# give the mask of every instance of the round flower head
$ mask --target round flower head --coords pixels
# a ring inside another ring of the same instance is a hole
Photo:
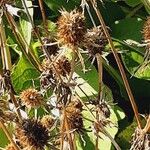
[[[36,108],[42,105],[43,101],[43,97],[42,96],[37,90],[30,88],[28,89],[23,91],[20,96],[21,100],[25,105],[26,107],[31,108]]]
[[[28,120],[23,120],[22,124],[17,125],[16,130],[16,137],[18,140],[20,145],[24,148],[35,150],[43,150],[45,145],[47,145],[49,137],[48,135],[48,131],[39,121],[35,120],[27,119]]]
[[[46,127],[47,129],[51,129],[51,128],[54,124],[55,121],[53,117],[49,115],[46,115],[42,117],[41,121],[42,125]]]
[[[90,56],[94,56],[98,53],[101,54],[104,49],[104,47],[106,44],[107,40],[105,35],[101,26],[97,26],[99,27],[95,27],[91,29],[87,32],[85,36],[85,40],[83,44],[84,46],[88,51]]]
[[[62,10],[61,12],[61,16],[58,21],[57,23],[58,25],[58,40],[59,40],[61,44],[65,44],[73,46],[76,46],[80,44],[80,42],[82,42],[84,38],[84,36],[86,32],[85,21],[84,23],[85,19],[83,13],[80,12],[75,9],[76,10],[71,11],[70,13],[65,10]]]

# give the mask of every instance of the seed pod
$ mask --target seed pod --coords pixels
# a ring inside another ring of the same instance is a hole
[[[42,96],[37,90],[30,88],[25,90],[21,93],[20,97],[21,101],[25,104],[26,107],[31,108],[36,108],[42,105],[44,101],[43,102],[43,97]]]
[[[62,10],[61,12],[61,16],[58,20],[57,25],[58,23],[58,39],[61,44],[64,44],[73,46],[77,46],[83,41],[85,33],[86,33],[85,21],[84,14],[80,12],[75,9],[76,10],[71,11],[70,13],[65,10]]]
[[[105,46],[107,42],[106,36],[105,35],[101,26],[97,26],[99,27],[95,27],[90,30],[89,29],[85,36],[85,39],[83,45],[88,51],[90,56],[93,56],[94,57],[97,53],[102,54],[102,50],[103,51]]]
[[[51,129],[55,122],[54,118],[53,117],[49,115],[44,115],[46,116],[43,116],[41,120],[41,124],[47,128],[47,129]]]
[[[82,132],[83,130],[83,121],[81,112],[82,108],[82,105],[80,101],[76,99],[76,100],[70,102],[66,107],[66,114],[68,121],[69,127],[70,125],[70,130],[74,130],[74,129],[78,132]]]
[[[35,150],[44,150],[44,146],[48,144],[49,137],[48,132],[48,131],[45,126],[42,125],[39,121],[30,119],[25,119],[27,120],[23,120],[22,124],[18,124],[16,128],[16,137],[18,140],[20,145],[24,148]]]

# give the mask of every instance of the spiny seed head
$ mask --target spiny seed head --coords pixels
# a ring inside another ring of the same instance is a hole
[[[41,121],[42,125],[46,127],[48,129],[52,129],[50,128],[54,125],[55,121],[53,117],[49,115],[46,115],[42,117]]]
[[[60,75],[64,76],[68,75],[71,71],[71,65],[68,59],[64,56],[63,56],[57,60],[54,64],[59,74],[62,74]]]
[[[85,33],[86,33],[85,20],[83,13],[80,12],[75,9],[76,10],[74,10],[70,12],[65,11],[67,10],[62,10],[61,12],[61,16],[58,20],[57,25],[58,23],[58,39],[60,42],[60,43],[73,46],[78,46],[81,42],[82,41],[83,41]]]
[[[76,100],[77,101],[73,101],[69,103],[66,107],[66,115],[68,119],[68,123],[70,127],[71,130],[76,129],[77,132],[82,132],[83,128],[83,121],[81,112],[82,108],[82,106],[81,102]]]
[[[105,35],[101,26],[97,26],[99,27],[95,27],[90,30],[86,33],[85,38],[83,45],[88,51],[90,56],[94,56],[98,53],[101,54],[104,49],[104,47],[106,44],[107,40]]]
[[[5,149],[6,150],[16,150],[12,144],[8,144]]]
[[[22,124],[17,125],[16,130],[16,137],[19,141],[19,144],[24,148],[30,149],[31,148],[33,150],[43,150],[45,145],[47,145],[49,138],[48,131],[45,126],[42,125],[39,121],[30,119],[25,119],[27,120],[23,120]]]
[[[43,98],[41,94],[36,90],[31,88],[25,90],[21,93],[20,97],[21,101],[25,104],[26,107],[31,108],[36,108],[42,105],[43,103]]]
[[[44,45],[44,47],[50,56],[52,55],[55,56],[58,54],[59,49],[57,44],[53,44],[55,42],[56,42],[54,39],[46,38],[43,39]],[[53,45],[46,45],[48,44],[52,44]],[[46,53],[46,55],[47,55],[47,54]]]
[[[149,42],[150,38],[150,17],[148,17],[147,20],[144,25],[143,30],[143,37],[145,41],[148,41],[148,45],[146,46],[150,47],[150,40]]]

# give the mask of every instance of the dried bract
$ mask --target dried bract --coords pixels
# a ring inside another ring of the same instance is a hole
[[[71,11],[70,13],[65,10],[62,10],[61,12],[61,16],[58,21],[57,23],[58,25],[58,40],[59,40],[61,44],[71,45],[73,46],[77,46],[83,41],[85,33],[86,33],[85,21],[84,14],[76,10]]]
[[[101,26],[97,26],[99,27],[95,27],[90,30],[88,30],[87,34],[85,36],[85,40],[83,44],[83,45],[88,51],[90,56],[95,56],[97,53],[102,54],[102,50],[103,51],[105,46],[107,42],[106,36],[105,35]]]

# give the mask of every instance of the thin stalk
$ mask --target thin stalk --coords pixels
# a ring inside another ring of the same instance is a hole
[[[3,55],[2,59],[4,64],[3,63],[4,69],[11,71],[12,67],[11,63],[11,59],[9,49],[6,44],[6,37],[4,31],[3,26],[1,23],[0,30],[1,28],[0,32],[1,30],[0,35],[1,43],[1,47],[2,57]],[[20,121],[22,120],[21,117],[22,119],[20,111],[18,108],[19,107],[16,99],[14,94],[13,93],[12,89],[9,89],[9,94],[12,101],[15,107],[16,112],[18,117]]]
[[[4,11],[4,13],[11,28],[18,43],[23,53],[28,59],[35,67],[35,69],[36,67],[38,71],[40,71],[42,67],[41,66],[39,62],[33,54],[32,51],[25,40],[23,36],[22,36],[17,28],[17,26],[13,18],[9,13],[10,12]],[[26,47],[27,47],[29,51],[29,55],[26,51]]]
[[[63,150],[64,148],[64,138],[65,126],[65,122],[64,113],[62,118],[60,130],[61,130],[61,135],[60,146],[60,150]]]
[[[5,63],[6,67],[5,65],[6,70],[8,70],[12,68],[11,62],[11,58],[10,53],[8,46],[5,45],[7,45],[5,31],[3,21],[1,21],[0,28],[1,42],[1,46],[3,50],[2,57],[3,55],[3,66]]]
[[[73,74],[75,70],[75,64],[76,54],[75,49],[72,50],[72,54],[71,67],[71,72],[70,72],[67,84],[69,84],[72,79]]]
[[[141,9],[143,6],[143,4],[140,4],[131,11],[129,13],[126,17],[127,18],[129,18],[135,15],[137,11]]]
[[[47,32],[48,34],[48,24],[46,18],[45,12],[43,4],[43,0],[38,0],[41,12],[42,16],[43,22],[45,29]]]
[[[150,132],[150,114],[147,120],[147,122],[143,130],[145,133]]]
[[[11,143],[13,146],[15,150],[20,150],[14,141],[12,137],[4,124],[4,123],[0,118],[0,127],[2,128],[6,135],[8,139]]]
[[[65,109],[64,108],[64,112],[65,126],[66,132],[67,134],[70,147],[71,150],[74,150],[74,146],[75,148],[74,144],[71,134],[73,133],[70,133],[70,128],[68,122],[68,118],[67,118]]]
[[[24,7],[26,11],[26,13],[28,17],[29,21],[31,24],[34,32],[39,41],[40,41],[41,45],[43,51],[51,62],[53,62],[50,55],[47,51],[45,47],[44,48],[44,44],[38,31],[35,25],[34,24],[34,23],[31,16],[30,15],[30,14],[26,5],[25,0],[21,0]],[[60,80],[62,83],[63,81],[60,75],[57,70],[56,66],[52,63],[52,65],[54,69],[56,74]]]
[[[124,83],[125,87],[131,103],[135,116],[136,120],[137,120],[138,126],[141,129],[142,128],[140,118],[138,113],[138,109],[133,96],[132,92],[127,79],[125,72],[122,65],[121,61],[117,52],[115,48],[110,35],[108,31],[102,16],[100,12],[97,8],[96,4],[91,0],[90,1],[95,11],[100,22],[104,32],[111,48],[113,54],[115,58],[120,72]]]

